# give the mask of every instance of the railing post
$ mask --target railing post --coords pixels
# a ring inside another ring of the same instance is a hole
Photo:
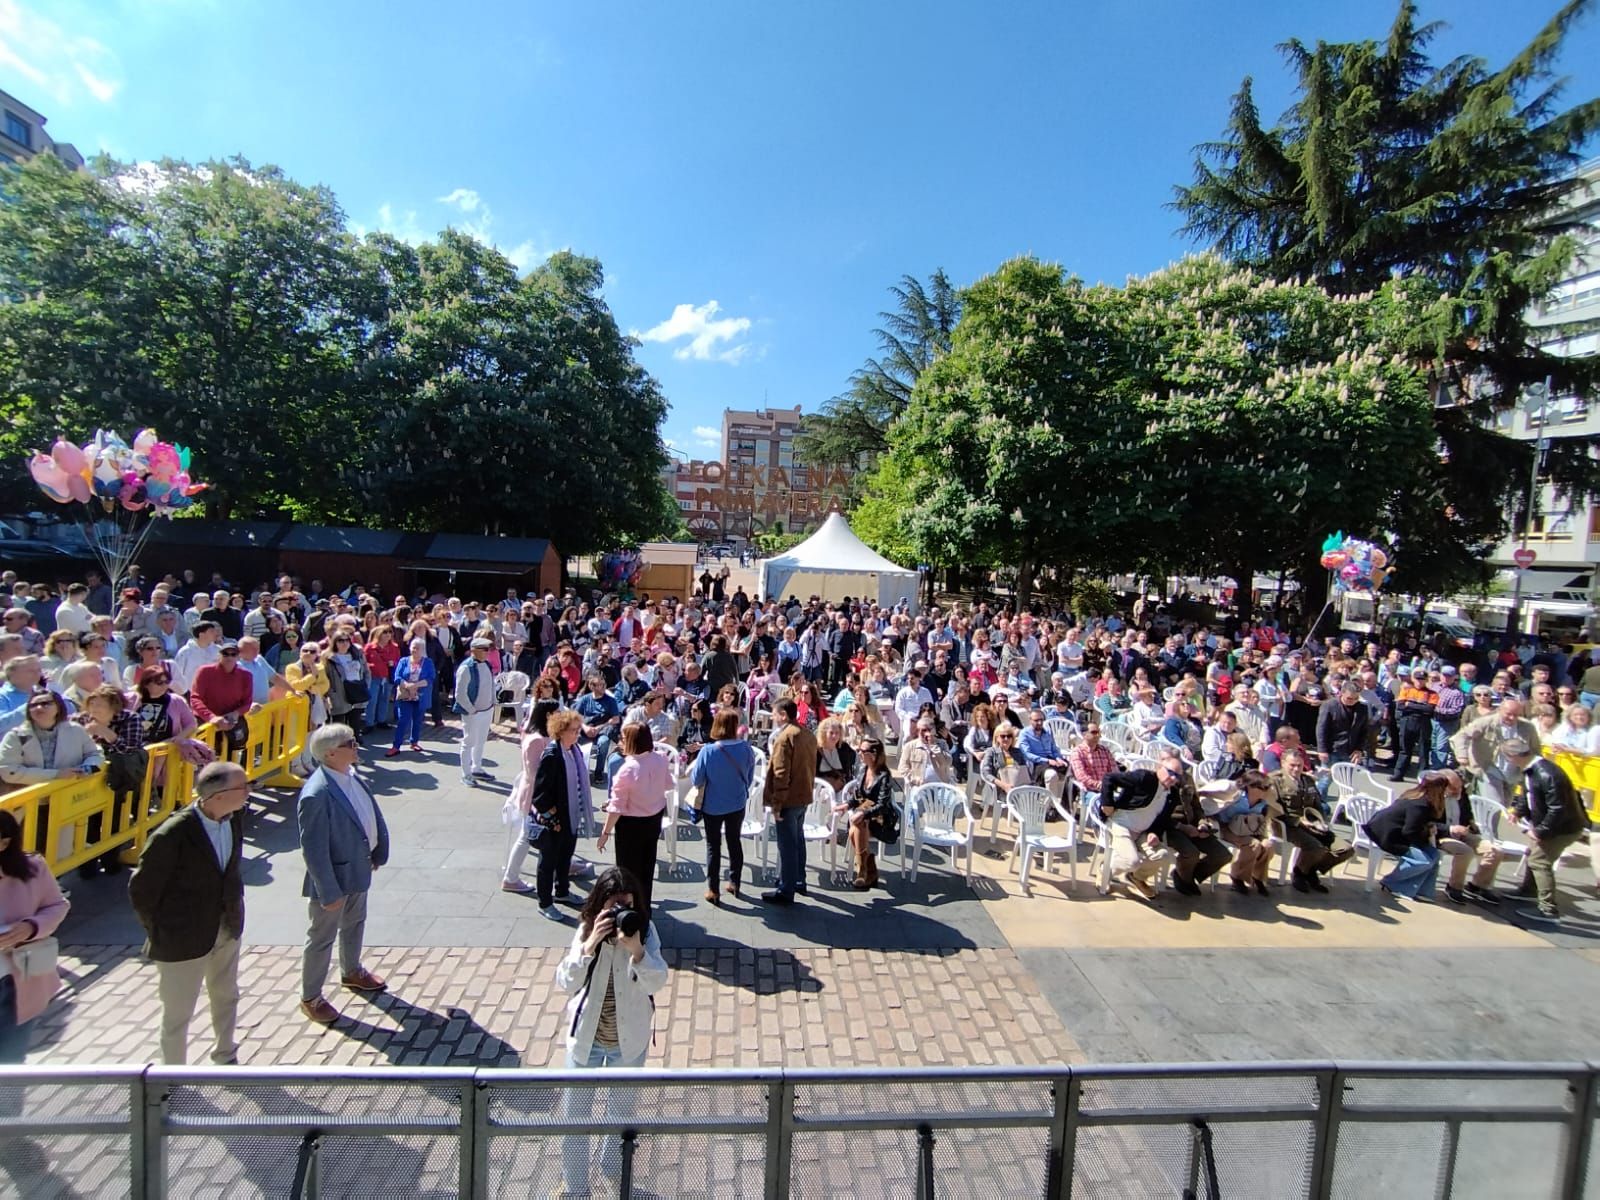
[[[764,1195],[767,1200],[788,1200],[790,1188],[794,1097],[792,1084],[785,1074],[768,1085],[767,1146]]]
[[[1567,1138],[1562,1187],[1559,1193],[1564,1196],[1577,1196],[1581,1194],[1588,1176],[1588,1162],[1592,1149],[1592,1133],[1597,1114],[1596,1090],[1600,1077],[1591,1065],[1584,1075],[1572,1081],[1571,1086],[1578,1091],[1573,1100],[1573,1121]]]
[[[461,1131],[459,1196],[473,1200],[480,1200],[487,1195],[488,1157],[488,1085],[475,1071],[472,1077],[463,1081],[461,1095]]]
[[[1078,1083],[1070,1072],[1052,1081],[1052,1095],[1053,1107],[1050,1134],[1046,1194],[1049,1200],[1069,1200],[1073,1181],[1077,1124]]]
[[[142,1122],[142,1194],[152,1200],[166,1196],[166,1163],[165,1118],[168,1098],[167,1085],[162,1084],[152,1087],[148,1080],[148,1067],[141,1075],[139,1092],[142,1096],[142,1112],[135,1117]]]
[[[931,1125],[925,1121],[917,1126],[918,1149],[916,1194],[918,1200],[935,1200],[933,1148],[936,1140]]]
[[[1311,1184],[1311,1200],[1327,1200],[1331,1197],[1343,1103],[1344,1073],[1336,1066],[1331,1069],[1318,1072],[1319,1106],[1314,1128],[1313,1169]]]
[[[146,1068],[138,1072],[130,1081],[129,1118],[130,1193],[133,1200],[146,1200],[151,1197],[146,1176],[147,1146],[145,1117],[146,1109]]]

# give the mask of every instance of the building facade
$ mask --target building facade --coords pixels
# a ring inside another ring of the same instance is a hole
[[[52,154],[74,170],[83,169],[84,158],[71,143],[55,141],[45,130],[46,117],[7,92],[0,91],[0,165],[18,164],[42,153]]]
[[[662,477],[696,539],[703,542],[728,541],[739,545],[764,532],[807,532],[818,527],[830,512],[843,506],[854,473],[845,469],[813,467],[798,456],[793,442],[802,418],[799,405],[792,409],[724,410],[720,460],[675,461]]]
[[[1523,630],[1570,634],[1592,620],[1592,606],[1597,597],[1597,569],[1600,565],[1600,506],[1574,497],[1559,497],[1547,482],[1539,481],[1539,501],[1524,543],[1537,556],[1522,574],[1522,610],[1520,624]],[[1589,227],[1568,278],[1532,313],[1531,324],[1552,330],[1544,347],[1563,355],[1584,356],[1600,353],[1600,332],[1575,333],[1559,327],[1600,320],[1600,161],[1587,162],[1581,173],[1585,186],[1571,199],[1578,219]],[[1497,413],[1496,429],[1520,440],[1550,442],[1559,439],[1600,437],[1600,406],[1575,396],[1553,394],[1541,405],[1525,405]],[[1516,554],[1524,545],[1521,523],[1490,557],[1506,592],[1515,588]],[[1509,603],[1492,605],[1509,614]]]

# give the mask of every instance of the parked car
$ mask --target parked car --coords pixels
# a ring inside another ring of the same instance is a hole
[[[1430,645],[1446,660],[1457,664],[1474,656],[1476,632],[1471,623],[1456,617],[1428,612],[1419,619],[1415,610],[1403,610],[1388,613],[1383,619],[1381,642],[1386,646],[1403,644],[1408,635],[1415,635],[1420,643]]]

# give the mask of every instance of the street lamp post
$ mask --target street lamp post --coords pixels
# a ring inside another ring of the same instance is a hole
[[[1532,521],[1541,460],[1545,450],[1544,439],[1545,419],[1550,397],[1550,380],[1547,376],[1544,382],[1527,385],[1523,390],[1522,402],[1533,424],[1535,451],[1532,457],[1525,515],[1519,551],[1519,556],[1527,550]],[[1515,565],[1514,591],[1507,624],[1507,633],[1513,640],[1521,636],[1521,603],[1525,568],[1519,560]]]

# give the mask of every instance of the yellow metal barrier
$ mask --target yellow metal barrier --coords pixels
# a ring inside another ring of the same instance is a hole
[[[136,862],[150,831],[192,796],[195,770],[170,742],[149,746],[150,762],[140,793],[134,799],[132,813],[114,814],[115,797],[105,783],[104,772],[75,779],[49,781],[22,788],[0,797],[0,807],[16,815],[29,849],[39,850],[57,876],[122,846],[124,861]],[[292,771],[292,763],[303,751],[309,729],[309,700],[295,696],[271,701],[250,713],[242,762],[251,781],[270,787],[297,787],[304,781]],[[190,736],[207,744],[221,756],[225,748],[226,732],[206,723]],[[90,842],[89,825],[93,817],[99,816],[99,836]]]
[[[1584,797],[1590,821],[1600,825],[1600,756],[1583,754],[1565,750],[1551,750],[1548,756],[1569,778],[1577,789],[1589,793]]]

